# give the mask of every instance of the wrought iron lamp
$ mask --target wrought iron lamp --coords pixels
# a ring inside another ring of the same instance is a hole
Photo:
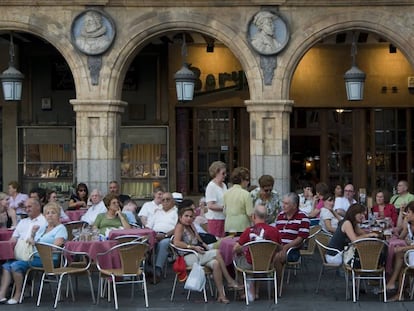
[[[351,49],[352,63],[352,67],[345,73],[344,78],[346,87],[347,97],[348,101],[359,101],[363,99],[364,83],[366,76],[367,75],[356,66],[356,59],[357,49],[355,41],[355,32],[353,38]]]
[[[14,101],[21,100],[22,87],[22,83],[25,76],[18,70],[14,66],[14,55],[15,57],[14,50],[13,35],[14,34],[10,33],[10,41],[9,54],[10,58],[9,63],[9,68],[4,71],[0,76],[1,83],[2,83],[4,99],[6,101]]]
[[[195,74],[188,68],[188,64],[185,61],[187,54],[185,34],[183,32],[183,42],[181,51],[183,59],[183,64],[180,70],[175,73],[174,77],[176,85],[177,98],[179,102],[189,101],[193,100],[194,90],[195,78]]]

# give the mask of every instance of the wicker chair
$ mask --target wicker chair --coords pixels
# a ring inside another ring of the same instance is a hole
[[[75,301],[70,279],[71,275],[87,274],[91,291],[93,303],[95,303],[95,299],[92,281],[91,278],[91,274],[89,270],[90,264],[90,258],[88,254],[83,252],[73,252],[52,244],[38,242],[35,245],[41,259],[44,271],[42,276],[37,303],[39,307],[42,294],[44,283],[57,283],[57,290],[55,298],[54,307],[55,309],[60,298],[62,281],[65,276],[68,276],[69,280],[68,285],[71,288],[72,300]],[[73,258],[85,258],[87,262],[86,266],[80,267],[73,267],[67,266],[68,261]],[[60,263],[59,267],[55,267],[54,257],[59,254],[56,252],[60,253]],[[56,277],[54,279],[45,277]]]
[[[325,272],[325,268],[326,269],[336,270],[343,265],[341,264],[343,263],[337,264],[328,263],[325,256],[328,250],[335,251],[338,255],[340,252],[338,249],[330,248],[328,246],[331,236],[323,233],[319,233],[316,237],[315,241],[322,261],[321,267],[317,283],[317,287],[316,288],[315,293],[318,293],[321,279],[323,274]]]
[[[122,236],[118,236],[113,240],[115,240],[120,244],[131,242],[140,242],[145,243],[148,241],[148,237],[146,235],[142,236],[132,235],[120,235]]]
[[[317,225],[310,227],[309,235],[307,239],[305,239],[304,244],[303,242],[304,247],[300,249],[300,254],[303,259],[304,264],[306,267],[306,257],[312,257],[314,254],[316,246],[315,238],[321,231],[321,226]]]
[[[198,260],[198,254],[195,250],[189,249],[183,249],[178,247],[173,244],[173,237],[174,239],[173,235],[170,240],[170,248],[175,258],[178,258],[178,256],[182,256],[184,254],[192,254],[196,255]],[[206,279],[209,283],[210,288],[211,296],[213,296],[213,291],[211,282],[210,277],[212,275],[212,271],[209,267],[205,266],[203,266],[204,272],[206,276]],[[171,292],[170,301],[173,301],[175,293],[175,291],[178,279],[178,274],[176,274],[173,283],[172,291]],[[207,296],[205,287],[204,286],[203,293],[204,301],[207,302]],[[187,294],[187,300],[189,300],[191,291],[189,290]],[[187,271],[191,271],[192,267],[187,267]]]
[[[97,254],[97,265],[99,272],[99,284],[98,289],[101,293],[98,293],[98,303],[101,295],[102,291],[103,283],[107,277],[111,278],[114,295],[115,310],[119,310],[118,309],[117,284],[132,284],[131,289],[131,295],[133,298],[134,292],[134,284],[139,284],[140,282],[143,286],[145,302],[145,306],[148,307],[148,297],[145,273],[143,268],[145,261],[146,254],[148,250],[148,245],[144,243],[135,241],[133,242],[124,243],[116,245],[104,253]],[[113,252],[118,252],[121,260],[121,267],[102,268],[102,258]],[[108,286],[108,300],[110,300],[110,286]],[[118,281],[119,277],[123,279]]]
[[[247,282],[250,281],[273,281],[274,285],[274,301],[277,305],[277,279],[276,270],[273,261],[274,254],[282,247],[278,243],[268,240],[258,240],[249,242],[243,245],[242,249],[243,253],[247,249],[249,250],[252,260],[252,269],[244,269],[237,265],[237,260],[233,259],[233,263],[236,270],[242,273],[244,282],[244,286],[245,294],[246,305],[249,305]]]
[[[353,302],[356,302],[358,298],[357,293],[359,293],[358,287],[359,289],[360,280],[367,280],[372,279],[379,280],[382,287],[385,302],[387,301],[386,290],[385,265],[379,262],[381,255],[388,244],[383,240],[375,238],[366,238],[357,240],[350,244],[350,247],[355,247],[355,253],[358,255],[360,263],[360,267],[353,267],[353,264],[344,263],[346,274],[350,274],[352,278]],[[346,276],[346,280],[348,280],[348,276]]]
[[[83,221],[74,221],[66,223],[63,225],[66,227],[68,234],[68,239],[66,240],[71,241],[75,239],[72,230],[77,229],[82,230],[82,228],[88,225],[88,223]]]
[[[400,287],[399,296],[399,300],[403,300],[403,292],[405,284],[406,277],[409,276],[413,277],[414,273],[414,265],[410,264],[410,257],[414,256],[414,249],[413,249],[406,251],[404,255],[404,260],[405,266],[403,270]],[[410,299],[413,299],[414,291],[414,284],[412,279],[409,283],[410,285]]]

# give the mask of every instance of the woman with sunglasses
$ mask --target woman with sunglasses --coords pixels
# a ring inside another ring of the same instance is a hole
[[[76,193],[71,195],[68,206],[68,210],[75,210],[83,208],[87,208],[88,194],[88,189],[86,184],[84,183],[79,183],[76,189]]]
[[[280,211],[280,199],[279,195],[277,191],[273,189],[274,183],[274,178],[269,175],[262,175],[259,179],[259,187],[254,189],[249,193],[253,201],[253,206],[262,205],[266,206],[267,212],[266,223],[270,224],[274,223]]]

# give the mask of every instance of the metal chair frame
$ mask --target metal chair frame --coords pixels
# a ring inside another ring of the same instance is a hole
[[[44,271],[42,275],[37,304],[39,307],[42,294],[44,283],[57,283],[57,290],[53,308],[56,308],[61,294],[61,288],[63,277],[68,276],[68,286],[71,290],[72,300],[75,301],[71,279],[71,275],[77,275],[87,273],[93,302],[95,304],[95,299],[91,275],[89,269],[91,262],[91,260],[88,254],[84,252],[74,252],[52,244],[37,242],[35,245],[41,259]],[[86,265],[83,267],[72,267],[68,266],[68,258],[75,258],[76,255],[86,259]],[[61,256],[61,265],[55,268],[54,264],[53,255],[59,252]],[[47,276],[55,277],[55,279],[48,279]]]
[[[359,257],[361,268],[355,268],[344,262],[344,266],[346,274],[346,287],[348,291],[348,275],[350,272],[352,279],[353,302],[356,302],[358,298],[357,292],[357,288],[359,288],[360,280],[367,280],[372,279],[381,281],[384,300],[385,303],[387,300],[385,270],[385,265],[379,265],[379,259],[384,247],[388,246],[387,242],[383,240],[375,238],[365,238],[354,241],[350,245],[350,247],[355,247],[355,251]],[[373,253],[367,253],[367,251],[371,251]]]
[[[98,302],[99,304],[99,299],[102,295],[103,291],[102,289],[103,285],[102,281],[107,275],[111,278],[114,297],[115,309],[118,310],[118,298],[116,284],[132,284],[131,289],[131,296],[133,299],[134,293],[134,284],[142,284],[144,292],[145,306],[148,307],[148,296],[145,273],[144,271],[145,257],[148,250],[148,245],[142,242],[132,241],[133,242],[122,243],[114,246],[106,252],[97,254],[97,267],[99,271]],[[121,260],[121,268],[103,268],[100,263],[100,258],[101,258],[113,252],[118,252]],[[108,301],[110,301],[110,287],[108,284]],[[116,280],[122,276],[122,281],[118,281]],[[127,280],[124,278],[130,278]]]
[[[170,240],[170,249],[171,249],[175,256],[180,256],[180,254],[194,254],[197,258],[198,263],[199,261],[199,257],[198,253],[194,250],[190,249],[186,249],[180,248],[176,246],[173,244],[173,240],[174,236],[172,236]],[[213,296],[213,291],[211,281],[209,277],[212,273],[211,269],[205,266],[203,266],[207,281],[208,281],[210,288],[211,296]],[[171,292],[170,301],[173,301],[175,293],[175,291],[178,279],[178,274],[176,274],[174,278],[172,290]],[[204,300],[207,304],[208,301],[205,286],[203,289],[203,294]],[[187,295],[187,300],[191,299],[190,298],[191,291],[189,289]],[[191,267],[187,267],[187,271],[191,271]]]
[[[256,241],[252,241],[247,243],[242,246],[242,251],[243,253],[248,249],[251,255],[252,261],[252,269],[244,269],[238,266],[234,257],[233,264],[236,270],[242,273],[244,282],[245,300],[247,305],[249,305],[248,292],[248,281],[273,281],[274,287],[274,303],[277,304],[278,300],[277,296],[278,292],[277,287],[277,275],[273,260],[275,252],[281,248],[280,244],[270,240],[260,240]]]

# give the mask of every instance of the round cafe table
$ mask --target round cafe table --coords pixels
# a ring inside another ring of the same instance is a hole
[[[87,211],[87,209],[81,209],[77,210],[69,210],[65,211],[65,212],[70,219],[70,221],[78,221],[80,220],[82,215],[84,215]]]
[[[90,256],[92,260],[96,262],[96,258],[98,253],[104,253],[112,247],[118,244],[118,242],[113,240],[107,240],[105,241],[69,241],[65,243],[65,248],[71,251],[80,252],[86,252]],[[112,253],[100,258],[100,263],[102,268],[117,268],[121,267],[119,255],[117,252],[112,252]]]
[[[7,241],[11,238],[14,231],[15,230],[4,229],[0,229],[0,241]]]
[[[239,239],[239,237],[224,237],[220,242],[219,250],[222,257],[226,266],[232,265],[233,259],[233,248],[236,243]]]
[[[7,240],[8,241],[0,241],[0,261],[5,260],[14,259],[14,247],[16,243],[15,241],[11,241]]]

